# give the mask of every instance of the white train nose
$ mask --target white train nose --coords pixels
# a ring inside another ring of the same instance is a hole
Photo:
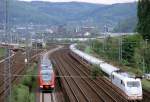
[[[139,95],[141,93],[137,87],[133,87],[128,90],[129,95],[133,96],[134,95]]]

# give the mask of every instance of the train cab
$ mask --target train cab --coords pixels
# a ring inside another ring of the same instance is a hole
[[[54,89],[55,85],[55,76],[53,70],[41,70],[40,75],[40,88],[43,89]]]
[[[118,87],[124,92],[127,99],[130,100],[142,100],[143,96],[142,95],[142,89],[141,80],[137,78],[138,79],[130,77],[130,75],[124,72],[118,73],[119,72],[114,72],[112,73],[112,77],[111,79],[113,84],[114,84]]]
[[[126,81],[125,88],[126,86],[125,90],[126,89],[125,91],[128,96],[127,98],[130,100],[142,100],[142,87],[140,79],[128,79],[130,80]]]
[[[48,89],[53,90],[55,87],[55,73],[54,73],[52,64],[50,60],[48,59],[42,59],[40,64],[39,67],[39,81],[40,89],[45,90],[50,90]]]

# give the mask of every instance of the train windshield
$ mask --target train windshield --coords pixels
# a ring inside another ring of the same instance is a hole
[[[44,81],[48,81],[51,80],[52,76],[51,73],[52,75],[52,71],[50,70],[44,70],[40,73],[42,74],[42,78]]]
[[[130,87],[139,87],[140,85],[141,84],[137,81],[129,81],[128,83],[127,81],[127,86]]]
[[[46,70],[51,69],[51,66],[47,65],[42,65],[42,70]]]

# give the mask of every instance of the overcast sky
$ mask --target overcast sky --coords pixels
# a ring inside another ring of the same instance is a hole
[[[66,2],[75,1],[84,2],[95,3],[108,4],[120,3],[133,2],[138,0],[21,0],[24,1],[44,1],[57,2]]]

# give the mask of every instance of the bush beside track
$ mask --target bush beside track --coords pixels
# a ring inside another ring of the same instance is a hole
[[[13,86],[12,93],[11,101],[14,102],[35,102],[35,92],[34,92],[36,88],[37,83],[37,79],[36,76],[33,75],[37,75],[37,64],[35,63],[34,62],[33,66],[32,66],[27,70],[26,74],[22,79],[20,83],[21,84],[15,85]]]
[[[0,60],[1,58],[2,57],[3,57],[5,53],[4,48],[0,48]]]

